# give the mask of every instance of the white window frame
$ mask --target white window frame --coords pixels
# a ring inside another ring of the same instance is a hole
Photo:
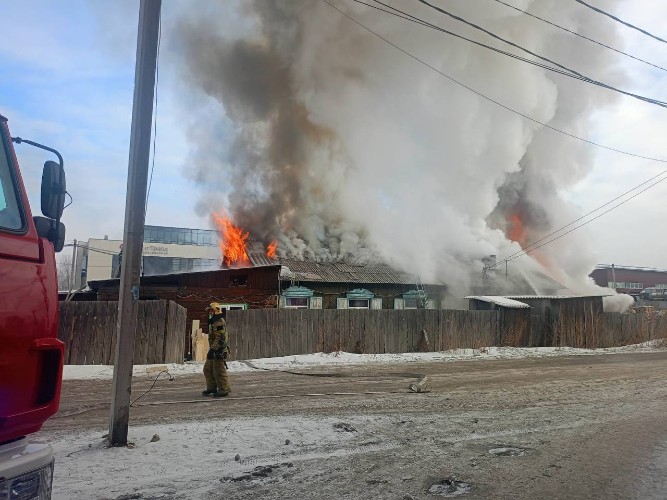
[[[285,297],[285,303],[284,308],[287,309],[308,309],[310,305],[310,301],[308,297]],[[305,299],[305,305],[292,305],[291,306],[290,301],[295,300],[302,300]]]
[[[348,309],[370,309],[370,303],[371,299],[365,298],[356,298],[354,299],[348,299]],[[356,306],[352,306],[350,303],[354,301],[363,301],[367,302],[365,307]]]
[[[232,310],[246,310],[248,309],[248,305],[243,303],[229,303],[227,304],[220,304],[221,307],[227,311]]]

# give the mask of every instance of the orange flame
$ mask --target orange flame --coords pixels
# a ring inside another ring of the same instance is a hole
[[[525,244],[526,238],[526,231],[523,225],[523,221],[521,220],[520,216],[516,214],[512,214],[509,218],[509,226],[508,235],[511,240],[517,242],[522,246]]]
[[[267,257],[273,259],[276,257],[277,247],[278,243],[275,240],[268,244],[266,252]]]
[[[241,264],[249,265],[250,261],[247,253],[246,242],[250,234],[234,224],[230,218],[223,214],[217,214],[213,211],[212,216],[219,235],[219,245],[223,258],[224,264],[228,267]]]

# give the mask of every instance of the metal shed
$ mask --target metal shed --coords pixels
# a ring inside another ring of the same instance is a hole
[[[501,346],[509,346],[518,347],[531,345],[530,331],[531,317],[531,308],[528,304],[502,296],[467,296],[470,310],[495,310],[499,311],[498,331],[497,338],[497,344]]]

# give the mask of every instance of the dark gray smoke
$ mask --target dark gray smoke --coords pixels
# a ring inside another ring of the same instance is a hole
[[[591,169],[591,151],[585,145],[551,132],[491,104],[449,82],[352,23],[321,1],[242,1],[240,15],[225,2],[219,3],[220,15],[236,15],[249,25],[246,36],[226,39],[207,10],[207,17],[194,15],[179,27],[189,81],[212,99],[220,115],[231,121],[236,136],[223,152],[215,136],[194,130],[196,175],[230,192],[225,206],[235,220],[260,240],[278,239],[280,254],[321,259],[380,259],[426,279],[466,285],[487,254],[506,255],[535,240],[578,214],[559,194],[581,179]],[[585,136],[592,111],[612,99],[608,92],[548,73],[346,0],[337,5],[402,47],[489,96],[553,126]],[[521,44],[601,80],[618,83],[619,75],[607,53],[491,1],[449,2],[453,11]],[[523,272],[538,267],[570,286],[582,282],[596,260],[584,242],[571,237],[540,249],[540,258],[512,261]],[[617,46],[614,33],[574,2],[555,0],[516,0],[515,5]],[[478,39],[482,36],[414,2],[399,5],[442,26]],[[523,240],[511,238],[512,216],[520,217],[524,229]]]

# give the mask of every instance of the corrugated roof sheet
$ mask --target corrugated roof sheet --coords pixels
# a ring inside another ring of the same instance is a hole
[[[529,305],[506,297],[498,296],[466,296],[465,299],[472,299],[494,304],[504,308],[521,309],[530,308]]]
[[[416,285],[418,278],[414,275],[394,270],[385,264],[355,264],[343,262],[315,262],[281,257],[280,262],[282,266],[281,273],[281,279],[292,279],[296,281],[311,282],[378,284],[393,284]]]
[[[255,267],[262,266],[267,266],[279,264],[278,263],[277,259],[273,259],[268,257],[264,252],[249,252],[248,254],[250,261],[251,265]]]
[[[575,299],[587,298],[602,297],[611,296],[608,294],[606,295],[505,295],[506,298],[515,300],[544,299],[552,300]]]

